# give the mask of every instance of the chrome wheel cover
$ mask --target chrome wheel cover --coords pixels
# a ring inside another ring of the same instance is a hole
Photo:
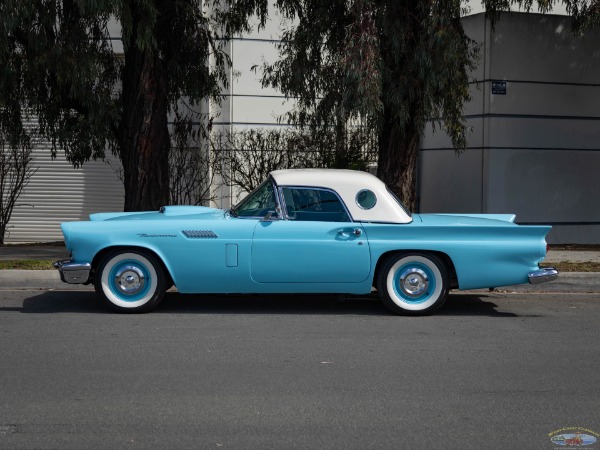
[[[408,268],[400,275],[400,279],[399,287],[404,295],[413,298],[419,297],[429,289],[429,278],[425,272],[418,268]]]
[[[146,278],[143,271],[139,268],[133,265],[127,265],[118,270],[114,277],[115,284],[114,285],[121,294],[126,295],[135,295],[144,289],[146,282]]]

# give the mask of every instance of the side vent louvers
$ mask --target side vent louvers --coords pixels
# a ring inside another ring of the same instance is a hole
[[[219,236],[211,230],[183,230],[182,233],[188,238],[193,239],[197,239],[216,238]]]

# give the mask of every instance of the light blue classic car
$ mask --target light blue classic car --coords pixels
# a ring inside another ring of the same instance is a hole
[[[449,215],[443,214],[411,214],[379,179],[369,173],[345,170],[300,169],[273,171],[266,181],[234,207],[228,210],[191,206],[166,206],[155,212],[92,214],[89,221],[63,223],[62,230],[72,259],[55,263],[64,283],[93,283],[99,296],[109,307],[121,312],[146,312],[156,307],[173,284],[180,293],[315,293],[370,294],[375,287],[384,304],[394,313],[419,315],[431,313],[444,303],[451,288],[463,290],[552,281],[559,275],[555,269],[538,267],[548,251],[545,238],[550,226],[520,226],[514,223],[514,215],[490,214]]]

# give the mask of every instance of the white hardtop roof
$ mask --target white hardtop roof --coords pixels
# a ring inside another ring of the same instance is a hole
[[[384,183],[375,176],[370,173],[352,170],[332,169],[290,169],[273,171],[271,175],[278,186],[311,187],[325,188],[330,189],[338,193],[346,205],[354,220],[372,222],[409,223],[412,219],[389,193]],[[365,189],[373,191],[378,201],[373,208],[366,210],[360,207],[356,201],[356,194]]]

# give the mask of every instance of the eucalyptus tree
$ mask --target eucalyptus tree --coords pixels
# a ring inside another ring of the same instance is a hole
[[[23,121],[32,115],[38,119],[40,135],[50,140],[53,154],[64,150],[67,159],[77,166],[91,159],[103,158],[108,150],[117,154],[123,165],[126,211],[158,208],[169,201],[169,116],[177,123],[199,121],[200,102],[207,99],[219,102],[222,87],[227,85],[228,56],[223,47],[224,40],[233,33],[248,30],[248,15],[257,14],[265,24],[266,0],[246,0],[239,2],[196,0],[3,0],[0,4],[0,129],[9,141],[17,141],[23,134]],[[117,51],[108,29],[113,23],[121,24],[123,52]],[[184,131],[192,127],[180,126],[175,128]]]
[[[304,126],[327,127],[343,122],[359,123],[376,131],[379,140],[378,175],[411,209],[415,208],[419,141],[427,124],[432,124],[434,130],[443,129],[451,139],[456,150],[460,151],[466,147],[467,130],[463,116],[463,104],[470,99],[470,74],[478,62],[479,45],[465,34],[460,18],[468,12],[468,1],[454,0],[278,0],[283,17],[291,24],[283,33],[279,47],[280,59],[272,64],[263,65],[263,84],[279,88],[286,96],[297,98],[296,108],[288,114],[287,120]],[[484,0],[486,10],[493,22],[499,18],[500,12],[516,5],[526,11],[536,8],[543,12],[549,11],[556,1]],[[564,1],[579,28],[596,24],[600,10],[598,1]]]

